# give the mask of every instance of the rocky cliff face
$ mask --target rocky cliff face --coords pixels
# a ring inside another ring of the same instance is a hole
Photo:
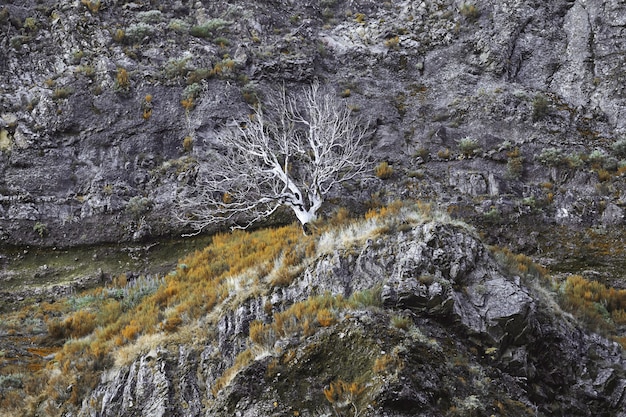
[[[624,416],[626,389],[625,365],[619,345],[584,330],[554,303],[539,274],[508,266],[480,241],[502,242],[546,258],[620,257],[623,239],[626,151],[624,48],[626,5],[613,0],[463,2],[450,0],[378,2],[370,0],[175,2],[108,0],[22,0],[0,5],[0,241],[4,245],[35,245],[56,247],[148,239],[184,231],[172,214],[176,194],[187,183],[202,155],[234,116],[245,115],[250,105],[281,84],[295,90],[317,78],[342,98],[372,130],[373,164],[386,161],[394,168],[391,177],[342,189],[336,205],[408,199],[432,200],[450,214],[476,224],[481,234],[449,221],[417,222],[410,218],[364,240],[334,236],[292,284],[226,300],[222,310],[203,318],[193,332],[137,351],[104,372],[101,382],[72,416],[115,416],[426,415],[503,415]],[[614,267],[611,279],[619,286],[623,270]],[[312,305],[318,309],[309,321],[301,319]],[[70,397],[75,387],[69,386],[58,397]]]
[[[318,258],[288,287],[276,288],[261,297],[252,297],[223,313],[211,332],[211,337],[196,344],[155,346],[128,364],[105,372],[100,386],[84,401],[80,416],[253,416],[288,415],[314,416],[343,415],[427,416],[444,415],[508,415],[624,416],[626,401],[626,363],[617,344],[583,331],[542,289],[541,275],[531,273],[517,274],[497,260],[468,227],[439,220],[414,223],[415,217],[365,239],[329,239],[336,245],[322,249]],[[369,299],[342,310],[335,305],[333,319],[310,332],[295,315],[284,333],[258,336],[252,328],[278,319],[270,314],[323,295],[328,299]]]
[[[320,2],[266,1],[225,3],[178,1],[166,6],[146,1],[43,1],[10,2],[0,9],[0,170],[0,231],[4,243],[62,245],[137,239],[182,231],[171,215],[173,199],[205,147],[233,116],[246,113],[247,104],[282,82],[292,89],[319,77],[375,127],[371,142],[378,160],[391,162],[396,175],[385,185],[386,198],[412,197],[442,201],[461,216],[479,221],[496,218],[509,225],[531,215],[529,224],[612,225],[623,224],[623,180],[618,169],[626,151],[614,144],[624,137],[624,5],[616,1],[558,1],[547,4],[525,0],[466,3],[448,0],[386,2],[327,0]]]

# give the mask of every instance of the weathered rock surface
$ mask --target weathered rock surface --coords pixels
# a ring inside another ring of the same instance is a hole
[[[302,416],[332,415],[331,407],[322,392],[335,379],[366,381],[366,398],[352,401],[360,415],[453,415],[456,411],[475,415],[510,415],[625,416],[626,399],[626,362],[618,345],[597,335],[586,333],[534,284],[528,287],[529,277],[512,275],[466,226],[434,221],[338,248],[322,256],[287,288],[279,289],[265,298],[252,298],[224,316],[211,338],[198,345],[162,346],[141,355],[129,365],[107,371],[95,391],[84,402],[80,416],[271,416],[298,413]],[[283,309],[306,297],[327,292],[349,296],[356,292],[379,288],[380,306],[356,309],[334,324],[306,337],[303,333],[276,339],[275,346],[239,369],[228,385],[216,392],[217,381],[235,361],[235,356],[250,346],[247,327],[253,320],[272,320],[264,306],[269,299],[275,307]],[[393,326],[393,317],[405,317],[411,324],[404,328]],[[388,357],[391,363],[380,369],[380,357]]]
[[[449,0],[374,2],[370,0],[307,2],[241,0],[225,3],[180,1],[162,6],[145,1],[113,1],[25,0],[0,6],[0,147],[0,238],[5,244],[70,245],[149,238],[183,231],[171,213],[177,192],[193,174],[193,164],[232,116],[246,114],[246,101],[285,82],[290,90],[319,77],[375,127],[371,141],[377,161],[391,161],[396,174],[380,189],[352,190],[360,196],[376,193],[385,198],[420,198],[440,201],[465,218],[491,225],[493,217],[506,224],[522,223],[541,232],[550,225],[623,227],[624,179],[616,169],[625,155],[611,146],[625,135],[624,50],[625,5],[615,0],[559,0],[545,4],[527,0],[461,2]],[[462,138],[473,138],[480,148],[465,157],[459,146]],[[180,100],[193,96],[195,106],[186,112]],[[545,158],[545,149],[558,151],[558,159]],[[593,163],[588,158],[594,150],[604,156]],[[121,67],[128,72],[128,81],[117,78]],[[194,137],[193,146],[182,146],[185,136]],[[537,244],[530,238],[520,246]]]

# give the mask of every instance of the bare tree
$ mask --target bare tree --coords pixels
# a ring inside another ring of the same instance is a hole
[[[248,118],[238,121],[219,138],[224,149],[213,153],[212,158],[199,163],[197,178],[191,190],[180,201],[177,216],[199,230],[213,224],[227,222],[237,228],[245,228],[275,212],[281,205],[291,208],[306,233],[308,223],[316,219],[319,210],[328,194],[333,188],[362,174],[369,164],[363,141],[367,130],[351,113],[350,109],[330,94],[325,94],[316,81],[298,96],[287,95],[284,88],[268,100],[265,106],[253,107],[253,114]]]

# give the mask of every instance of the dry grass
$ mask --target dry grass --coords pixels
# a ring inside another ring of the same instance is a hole
[[[578,317],[590,325],[606,330],[612,330],[616,324],[621,325],[626,324],[626,290],[619,290],[605,285],[596,281],[590,281],[578,275],[572,275],[564,282],[562,293],[564,305]]]
[[[189,343],[201,343],[209,337],[211,330],[223,314],[235,309],[248,299],[267,295],[277,286],[289,286],[317,256],[339,248],[348,249],[371,238],[432,220],[450,221],[427,204],[409,205],[394,203],[389,206],[372,209],[364,218],[353,219],[347,209],[340,210],[324,224],[317,224],[314,236],[304,236],[298,225],[249,232],[239,231],[215,235],[209,246],[182,259],[175,271],[164,277],[145,277],[130,282],[124,274],[116,278],[111,285],[72,296],[65,302],[35,306],[13,315],[16,332],[26,319],[36,320],[42,328],[48,327],[50,339],[63,345],[49,364],[33,365],[31,378],[21,394],[19,406],[27,411],[26,415],[59,415],[74,413],[82,400],[97,382],[102,371],[109,367],[126,365],[141,355],[157,348]],[[213,389],[218,391],[227,384],[245,364],[255,356],[274,354],[276,340],[286,337],[309,336],[322,329],[333,326],[345,319],[350,310],[380,303],[380,292],[373,290],[355,294],[349,299],[328,294],[313,297],[272,315],[272,323],[254,323],[250,328],[250,350],[239,358],[232,369],[223,375]],[[271,304],[265,309],[270,315],[273,308]],[[79,387],[68,392],[69,385]]]

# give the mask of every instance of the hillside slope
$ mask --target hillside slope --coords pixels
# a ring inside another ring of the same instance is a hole
[[[72,385],[72,372],[48,383],[62,394],[39,399],[35,410],[62,410],[67,416],[269,416],[282,415],[415,416],[496,415],[507,416],[562,415],[573,416],[623,416],[626,402],[626,365],[620,345],[582,328],[579,321],[558,306],[556,288],[567,294],[567,283],[558,283],[526,258],[488,249],[470,228],[438,214],[403,208],[334,227],[316,237],[289,238],[295,251],[266,260],[256,248],[269,248],[268,233],[250,235],[236,244],[238,238],[220,237],[213,245],[185,260],[157,291],[131,312],[127,327],[112,324],[70,344],[56,358],[57,367],[69,370],[73,360],[81,364],[100,347],[109,346],[112,361],[101,359],[99,383],[78,372]],[[100,339],[114,328],[127,339],[107,345]],[[250,268],[240,269],[238,257],[248,253],[255,261]],[[224,266],[217,260],[223,246],[233,254]],[[157,320],[152,326],[132,327],[149,315]],[[289,228],[272,231],[274,237],[290,235]],[[77,384],[95,384],[92,392]]]

